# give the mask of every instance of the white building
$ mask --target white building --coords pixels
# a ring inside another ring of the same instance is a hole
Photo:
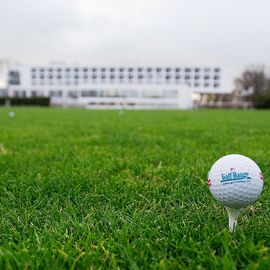
[[[1,96],[5,96],[7,95],[8,83],[8,67],[7,63],[1,63],[0,61],[0,98]]]
[[[51,97],[51,105],[74,106],[93,108],[158,108],[179,108],[184,109],[192,107],[192,93],[196,91],[219,91],[221,86],[221,71],[219,67],[214,68],[159,66],[87,66],[60,64],[55,64],[35,66],[19,65],[10,65],[1,63],[0,66],[0,92],[2,84],[2,95],[6,91],[9,97],[25,97],[42,96]]]

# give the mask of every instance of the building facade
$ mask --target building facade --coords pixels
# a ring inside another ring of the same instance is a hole
[[[3,93],[5,93],[10,97],[30,97],[41,96],[50,97],[52,105],[73,106],[91,108],[177,108],[184,109],[192,107],[192,93],[199,91],[219,91],[221,87],[221,69],[217,67],[212,68],[208,67],[204,68],[196,67],[130,66],[85,66],[61,64],[40,65],[38,66],[2,64],[2,78],[0,69],[0,88],[2,83]]]

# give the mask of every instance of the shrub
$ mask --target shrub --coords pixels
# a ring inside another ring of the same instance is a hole
[[[266,93],[266,94],[255,95],[253,98],[254,106],[256,108],[270,108],[270,93]]]
[[[5,104],[5,102],[6,98],[0,97],[0,106],[6,105]]]
[[[13,97],[9,98],[0,98],[0,105],[5,105],[7,100],[11,101],[10,102],[10,105],[13,106],[50,106],[50,98],[46,97]]]

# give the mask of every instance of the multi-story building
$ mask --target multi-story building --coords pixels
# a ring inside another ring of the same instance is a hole
[[[7,94],[8,84],[8,67],[6,63],[5,64],[0,62],[0,97],[3,96],[7,96],[8,92]]]
[[[192,92],[199,91],[219,91],[221,87],[221,71],[219,67],[212,68],[208,67],[202,68],[201,67],[151,66],[86,66],[59,64],[52,64],[48,65],[31,66],[23,65],[7,65],[3,69],[7,70],[6,88],[8,96],[26,97],[41,96],[51,97],[51,102],[53,105],[76,106],[92,108],[107,107],[146,108],[188,108],[192,107]],[[1,90],[1,72],[0,74],[0,88]]]

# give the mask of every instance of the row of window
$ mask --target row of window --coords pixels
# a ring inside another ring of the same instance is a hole
[[[176,98],[178,94],[177,90],[151,91],[143,91],[139,93],[138,91],[134,90],[98,90],[100,91],[94,90],[84,90],[80,91],[72,90],[71,91],[67,91],[66,95],[70,98],[87,97],[106,97],[110,98],[114,97],[115,98],[128,97],[132,98],[136,97],[149,98]],[[61,90],[56,90],[52,91],[48,91],[50,92],[48,93],[50,97],[59,97],[59,98],[63,97],[63,91]],[[26,91],[24,90],[14,90],[14,96],[19,97],[25,97],[26,95]],[[44,91],[33,90],[29,93],[33,97],[40,96],[44,96]]]
[[[138,67],[137,68],[133,67],[125,68],[121,67],[117,68],[113,67],[109,68],[103,67],[98,68],[96,67],[85,67],[77,68],[79,67],[69,68],[55,68],[49,67],[51,68],[46,68],[40,67],[42,68],[32,68],[31,70],[33,74],[37,72],[42,73],[46,72],[51,73],[55,71],[59,73],[64,72],[68,73],[71,72],[76,72],[74,73],[83,72],[85,73],[90,72],[112,72],[110,73],[119,72],[135,72],[133,71],[140,72],[149,72],[147,73],[155,72],[159,73],[164,72],[171,73],[169,72],[174,72],[178,73],[182,71],[189,73],[193,71],[196,73],[203,71],[207,73],[211,71],[212,70],[216,73],[220,73],[220,68],[181,68],[177,67],[173,68],[167,67],[163,68],[159,67],[146,67],[148,68]]]
[[[131,75],[125,76],[121,75],[117,76],[113,75],[107,76],[104,73],[100,76],[94,75],[90,76],[86,75],[81,76],[77,75],[72,76],[68,75],[64,76],[60,75],[55,76],[51,75],[46,76],[42,75],[37,76],[33,74],[32,77],[33,80],[38,79],[55,79],[60,80],[64,78],[66,79],[70,79],[71,78],[76,80],[77,79],[81,79],[81,78],[85,80],[89,79],[89,78],[93,80],[100,78],[104,80],[108,79],[112,80],[119,79],[123,79],[128,78],[129,80],[136,79],[142,79],[146,78],[149,79],[153,79],[157,78],[150,75],[146,76],[142,75],[138,75],[136,76],[129,74]],[[213,77],[213,80],[219,80],[221,76],[217,75],[211,76],[210,75],[206,75],[202,76],[196,75],[193,76],[189,75],[182,76],[178,75],[173,76],[169,75],[163,76],[167,80],[173,79],[180,80],[182,77],[186,80],[194,79],[196,80],[205,79],[203,80],[208,80]],[[161,78],[163,78],[162,77],[158,77]]]
[[[170,83],[182,84],[186,84],[192,87],[193,86],[197,88],[198,87],[207,87],[205,88],[212,87],[216,88],[220,87],[220,85],[219,81],[210,82],[208,81],[201,82],[199,81],[189,82],[191,81],[187,80],[183,82],[181,81],[175,81]],[[62,85],[62,83],[60,82],[56,83],[52,81],[48,81],[50,82],[45,84],[45,82],[44,81],[40,81],[38,82],[34,81],[33,80],[32,85],[42,85],[40,86],[49,85]],[[69,82],[71,81],[67,81],[66,80],[65,85],[69,86],[70,85],[77,85],[82,84],[77,81]],[[161,84],[163,83],[159,82],[157,82]],[[137,82],[140,83],[142,82]],[[105,84],[105,81],[104,82]]]

